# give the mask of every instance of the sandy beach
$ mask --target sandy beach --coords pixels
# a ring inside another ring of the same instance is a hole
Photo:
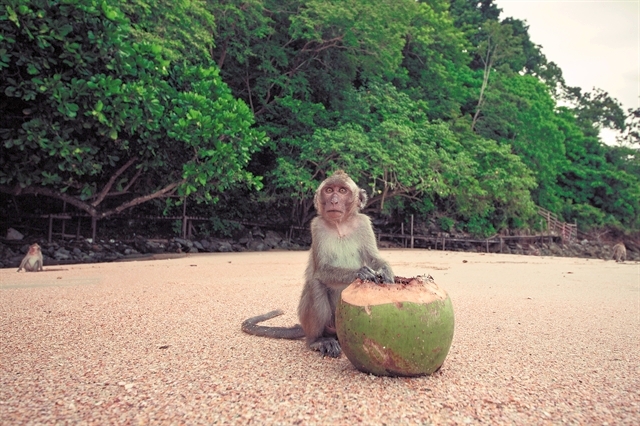
[[[294,325],[308,252],[255,252],[190,255],[174,259],[45,267],[41,273],[16,273],[16,269],[0,269],[0,424],[339,424],[581,424],[634,425],[640,423],[640,263],[587,259],[542,257],[419,250],[383,250],[383,254],[399,276],[429,274],[451,295],[456,321],[453,345],[441,370],[431,376],[415,378],[376,377],[358,372],[344,356],[330,360],[308,350],[302,341],[283,341],[246,335],[239,330],[242,319],[281,307],[286,313],[267,324]]]

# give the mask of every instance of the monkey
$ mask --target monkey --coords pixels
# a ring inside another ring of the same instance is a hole
[[[613,251],[612,260],[614,260],[617,262],[624,262],[626,259],[626,248],[625,246],[622,242],[615,245],[614,244]]]
[[[241,328],[248,334],[275,338],[298,339],[305,338],[307,347],[312,350],[320,352],[321,356],[340,357],[341,348],[337,338],[335,324],[335,312],[342,291],[357,278],[378,283],[394,283],[395,277],[391,267],[379,254],[370,218],[359,211],[366,205],[367,196],[344,171],[339,170],[323,181],[315,192],[313,203],[318,215],[311,222],[312,243],[305,275],[305,280],[298,307],[298,315],[300,324],[293,327],[275,327],[257,326],[258,323],[282,314],[280,310],[272,311],[264,315],[253,317],[244,321]]]
[[[29,247],[28,252],[23,259],[21,263],[17,272],[19,272],[24,268],[26,272],[35,272],[43,270],[43,256],[39,244],[35,243]]]

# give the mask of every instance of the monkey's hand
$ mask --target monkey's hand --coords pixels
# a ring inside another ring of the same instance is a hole
[[[385,268],[380,268],[382,269],[376,271],[368,266],[363,266],[357,273],[357,278],[358,278],[364,281],[370,281],[375,283],[379,285],[385,283],[391,284],[395,282],[393,274]]]
[[[386,268],[382,268],[377,273],[381,283],[391,284],[395,284],[395,278],[394,274],[390,271],[385,269]]]
[[[358,271],[356,275],[357,277],[358,278],[364,281],[369,281],[374,282],[379,285],[377,273],[372,269],[368,266],[363,266]]]

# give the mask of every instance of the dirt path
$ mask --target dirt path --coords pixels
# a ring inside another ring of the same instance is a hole
[[[346,358],[324,359],[306,349],[302,341],[280,341],[244,335],[239,324],[247,317],[280,307],[287,313],[270,324],[293,324],[308,252],[263,252],[196,255],[170,260],[49,267],[42,273],[16,273],[14,269],[0,269],[0,424],[70,423],[117,424],[356,424],[460,424],[637,424],[640,419],[640,264],[597,260],[406,250],[382,251],[398,275],[409,276],[428,273],[451,294],[456,316],[454,343],[442,369],[432,376],[419,378],[382,378],[359,373]]]

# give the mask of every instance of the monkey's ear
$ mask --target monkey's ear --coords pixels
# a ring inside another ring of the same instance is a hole
[[[359,189],[358,192],[358,210],[360,210],[364,208],[368,199],[366,192],[364,189]]]

